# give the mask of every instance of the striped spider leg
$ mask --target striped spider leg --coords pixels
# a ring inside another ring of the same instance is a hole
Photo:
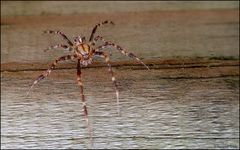
[[[52,49],[63,48],[65,50],[71,51],[72,50],[71,46],[72,48],[73,44],[67,37],[64,33],[60,31],[59,31],[48,30],[44,31],[44,33],[53,34],[57,34],[63,37],[63,39],[67,42],[69,46],[68,46],[64,44],[58,44],[53,46],[49,46],[48,48],[44,50],[45,52]]]
[[[106,64],[107,62],[109,69],[110,74],[111,72],[112,77],[112,81],[115,87],[116,94],[117,100],[118,111],[118,115],[120,115],[119,104],[119,94],[117,86],[114,75],[112,70],[111,65],[109,61],[109,57],[105,52],[104,54],[101,50],[105,49],[107,47],[112,46],[122,53],[123,54],[132,58],[134,58],[142,64],[149,70],[150,70],[148,66],[144,63],[136,56],[133,53],[129,52],[128,52],[122,48],[120,46],[113,43],[109,41],[105,41],[102,36],[98,36],[94,38],[93,43],[98,42],[96,41],[101,40],[106,43],[104,43],[104,44],[98,47],[93,51],[95,51],[94,54],[95,55],[105,58]]]
[[[91,142],[92,145],[92,128],[90,124],[89,123],[88,115],[87,106],[84,93],[83,92],[83,84],[82,80],[81,65],[81,61],[82,60],[78,59],[77,68],[77,82],[80,87],[80,92],[82,99],[82,103],[83,111],[84,115],[88,130],[89,135]]]
[[[31,87],[29,89],[27,93],[27,97],[28,96],[32,88],[39,82],[44,79],[48,76],[49,76],[51,72],[56,66],[59,61],[73,60],[78,56],[74,55],[68,55],[60,57],[53,62],[48,70],[47,70],[39,76],[38,77],[33,83]]]
[[[110,46],[115,48],[120,52],[125,55],[131,58],[135,59],[143,65],[149,70],[150,70],[148,66],[142,61],[134,54],[132,52],[128,52],[120,46],[110,41],[107,41],[102,38],[104,37],[98,36],[94,38],[94,40],[95,42],[99,40],[103,41],[104,43],[104,44],[98,47],[97,50],[100,51],[105,48],[107,47],[111,47]]]
[[[43,51],[45,52],[52,49],[63,48],[64,50],[71,51],[72,50],[71,47],[63,44],[56,44],[58,45],[50,46],[46,49]]]
[[[111,21],[107,20],[106,21],[96,24],[92,31],[91,35],[90,36],[89,43],[90,41],[91,45],[92,45],[96,44],[93,42],[92,44],[92,41],[94,37],[94,35],[98,27],[100,27],[102,25],[106,24],[110,24],[114,25],[115,24]]]
[[[96,51],[94,51],[94,56],[98,56],[104,58],[106,63],[107,63],[108,67],[108,70],[111,75],[112,79],[111,77],[114,86],[115,88],[117,103],[117,110],[119,117],[120,115],[120,110],[119,105],[120,107],[119,102],[119,92],[117,86],[116,80],[111,66],[110,59],[109,55],[103,52],[99,51],[96,49]]]
[[[57,34],[63,37],[64,40],[68,42],[67,43],[71,46],[73,46],[73,44],[67,37],[64,33],[60,31],[47,30],[45,31],[44,32],[44,33],[55,34]]]

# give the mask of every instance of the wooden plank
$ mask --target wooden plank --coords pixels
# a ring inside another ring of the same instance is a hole
[[[60,50],[55,50],[45,53],[42,51],[49,46],[63,42],[61,38],[57,36],[43,34],[43,31],[47,29],[60,30],[64,31],[71,39],[73,36],[82,35],[89,36],[92,29],[95,24],[103,20],[108,19],[112,20],[117,24],[114,26],[108,26],[100,28],[97,33],[103,36],[108,40],[114,41],[128,50],[133,52],[142,59],[146,60],[159,58],[164,59],[169,58],[194,57],[214,57],[216,58],[223,57],[239,59],[239,10],[192,10],[190,11],[152,11],[133,13],[135,12],[127,12],[103,14],[94,13],[77,15],[53,16],[31,16],[1,17],[1,35],[2,39],[1,56],[1,63],[20,62],[22,63],[31,62],[47,63],[67,53]],[[113,50],[112,61],[124,61],[129,59]]]

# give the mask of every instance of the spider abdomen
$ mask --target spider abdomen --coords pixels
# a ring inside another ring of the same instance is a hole
[[[78,53],[82,53],[80,54],[85,55],[89,54],[91,49],[89,45],[85,43],[83,43],[78,45],[77,45],[76,49]]]

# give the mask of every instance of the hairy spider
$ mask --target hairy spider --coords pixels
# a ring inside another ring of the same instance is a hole
[[[66,41],[68,45],[63,44],[59,44],[52,46],[48,47],[45,51],[52,49],[62,48],[71,52],[73,53],[68,55],[67,55],[57,58],[50,66],[50,68],[43,73],[34,81],[27,94],[28,95],[31,89],[40,81],[46,78],[60,61],[73,60],[77,60],[77,80],[78,84],[80,87],[81,96],[83,107],[83,111],[91,139],[92,130],[88,120],[88,114],[86,102],[85,97],[83,93],[83,87],[81,70],[81,66],[86,66],[92,63],[93,63],[94,56],[95,57],[100,57],[104,58],[108,66],[108,70],[110,73],[112,77],[112,81],[115,88],[118,108],[118,115],[119,113],[119,94],[116,81],[111,67],[109,55],[105,52],[101,51],[108,47],[113,47],[120,52],[125,55],[135,59],[145,66],[148,70],[149,69],[141,60],[132,53],[125,50],[118,45],[110,41],[106,41],[100,36],[93,37],[98,27],[105,24],[115,24],[111,21],[106,20],[106,21],[96,24],[91,33],[89,41],[86,41],[85,37],[82,37],[78,36],[74,38],[74,42],[71,42],[63,32],[59,31],[54,31],[50,30],[44,31],[44,33],[55,34],[62,36],[65,41]],[[95,47],[95,43],[99,40],[100,40],[105,43],[101,46]]]

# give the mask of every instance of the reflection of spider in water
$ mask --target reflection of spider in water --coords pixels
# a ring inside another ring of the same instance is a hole
[[[95,26],[92,31],[89,41],[86,41],[85,37],[81,37],[79,36],[74,38],[74,43],[73,43],[69,40],[65,34],[60,31],[56,31],[48,30],[43,33],[58,34],[64,38],[68,44],[69,45],[62,44],[58,44],[53,46],[47,47],[49,48],[44,51],[52,49],[61,48],[70,51],[74,52],[73,53],[65,56],[60,57],[54,61],[51,65],[49,69],[39,76],[34,82],[30,88],[27,94],[28,95],[30,91],[33,87],[36,84],[40,81],[46,78],[55,67],[56,66],[58,62],[68,60],[76,60],[78,61],[77,66],[77,80],[79,87],[80,85],[80,90],[82,99],[84,116],[89,130],[90,135],[91,137],[91,129],[89,125],[88,118],[88,113],[85,98],[83,92],[83,86],[81,74],[81,65],[86,66],[92,63],[94,57],[100,57],[104,58],[108,66],[109,70],[110,73],[112,77],[112,81],[115,87],[117,102],[118,107],[119,105],[119,93],[117,87],[117,86],[113,72],[109,60],[109,55],[105,52],[101,51],[107,47],[113,47],[123,54],[132,58],[134,58],[142,64],[148,69],[149,69],[141,60],[132,53],[125,50],[119,46],[109,41],[106,41],[100,36],[93,37],[98,27],[104,24],[115,24],[111,21],[107,21],[109,20],[103,22],[96,25]],[[104,42],[104,44],[100,46],[96,47],[94,47],[95,43],[99,40],[100,40]],[[119,106],[118,108],[118,114],[119,112]]]

